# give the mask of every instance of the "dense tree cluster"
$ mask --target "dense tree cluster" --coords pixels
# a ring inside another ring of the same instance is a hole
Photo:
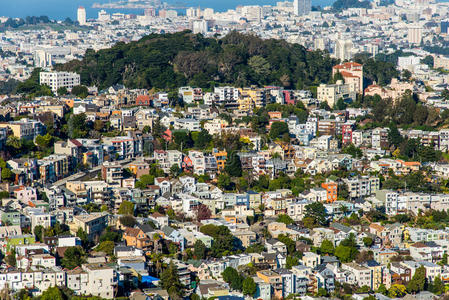
[[[8,18],[4,23],[0,23],[0,31],[3,31],[7,29],[14,28],[18,28],[25,25],[30,25],[45,24],[52,23],[52,21],[46,16],[28,16],[24,19],[20,18]]]
[[[238,273],[238,271],[231,267],[227,267],[222,274],[223,278],[223,280],[229,284],[231,288],[231,289],[235,290],[242,291],[244,295],[252,296],[256,293],[257,289],[257,285],[251,277],[246,277]]]
[[[19,83],[20,82],[14,79],[10,79],[6,81],[0,81],[0,94],[12,94],[16,89]]]
[[[96,51],[88,49],[82,61],[75,60],[58,67],[59,70],[75,71],[81,74],[83,84],[94,85],[104,88],[119,83],[123,84],[130,88],[174,88],[188,84],[206,88],[210,87],[216,84],[231,84],[237,86],[247,86],[254,84],[261,86],[269,84],[281,85],[287,88],[301,88],[316,85],[322,82],[329,82],[331,75],[329,70],[338,62],[323,51],[307,51],[303,46],[296,44],[290,44],[282,40],[263,40],[255,36],[233,32],[221,39],[204,38],[200,35],[195,35],[188,31],[171,34],[151,34],[136,42],[127,43],[117,43],[113,48]]]
[[[225,226],[217,226],[210,224],[201,227],[200,230],[203,233],[210,236],[214,239],[212,246],[208,252],[211,256],[217,258],[235,253],[237,251],[242,249],[240,241],[235,237],[231,233],[229,229]]]
[[[416,172],[403,176],[397,176],[391,173],[388,180],[384,181],[381,188],[388,189],[397,190],[406,188],[413,192],[426,192],[430,193],[441,192],[441,188],[438,184],[432,183],[426,180],[426,178],[422,172]]]
[[[338,0],[333,3],[332,8],[336,11],[341,11],[345,10],[349,8],[371,8],[371,3],[370,1],[348,0]]]
[[[328,224],[328,220],[326,210],[322,202],[314,202],[305,206],[305,212],[303,220],[305,226],[310,227],[324,226]]]
[[[442,55],[449,55],[449,49],[447,46],[447,45],[442,46],[434,45],[425,45],[424,47],[423,45],[423,50],[432,53]]]
[[[423,105],[419,101],[417,95],[408,90],[401,97],[395,101],[391,99],[382,99],[379,95],[371,96],[364,96],[363,99],[355,104],[357,106],[371,108],[371,116],[374,122],[369,123],[368,126],[373,127],[380,126],[384,127],[389,126],[392,121],[395,125],[395,126],[408,128],[411,127],[423,130],[430,130],[441,124],[443,118],[437,109]]]
[[[39,68],[35,68],[32,72],[30,76],[26,81],[18,83],[14,91],[16,93],[29,95],[30,97],[47,96],[52,96],[53,94],[49,86],[44,85],[40,85],[40,72],[43,70]]]
[[[386,85],[390,83],[392,78],[398,77],[399,73],[396,68],[396,64],[392,62],[388,61],[384,61],[378,58],[372,58],[369,54],[365,53],[359,53],[354,56],[353,60],[358,63],[363,64],[363,68],[365,80],[364,82],[365,86],[369,85],[375,82],[380,85]]]

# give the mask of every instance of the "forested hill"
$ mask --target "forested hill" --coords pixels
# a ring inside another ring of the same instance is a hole
[[[125,43],[121,42],[111,48],[98,51],[87,50],[83,61],[76,60],[57,66],[58,70],[74,71],[81,74],[82,85],[94,85],[103,88],[119,83],[131,88],[174,88],[188,84],[204,88],[217,84],[228,84],[237,86],[262,85],[280,85],[290,88],[300,88],[316,85],[330,80],[332,66],[338,62],[334,59],[330,58],[328,54],[320,51],[307,51],[303,46],[296,44],[290,44],[282,40],[264,40],[252,35],[246,35],[234,32],[221,39],[208,38],[186,31],[172,34],[151,34],[136,42]]]

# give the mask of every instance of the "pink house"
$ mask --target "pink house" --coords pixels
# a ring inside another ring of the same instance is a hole
[[[36,189],[31,187],[26,187],[22,186],[20,187],[14,191],[15,198],[22,202],[29,203],[27,202],[32,202],[37,200],[37,193]]]

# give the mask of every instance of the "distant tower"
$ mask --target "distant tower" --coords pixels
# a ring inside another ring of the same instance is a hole
[[[351,53],[353,46],[353,44],[351,40],[345,39],[338,39],[335,44],[335,50],[334,54],[336,58],[340,59],[340,61],[348,60],[351,59]]]
[[[308,15],[310,13],[311,9],[311,0],[293,0],[294,12],[295,15],[300,16]]]
[[[37,67],[44,68],[52,66],[52,55],[44,50],[37,50],[35,51],[34,52],[34,58],[33,56],[34,62],[34,66]]]
[[[417,25],[411,25],[408,29],[408,40],[409,44],[420,44],[422,40],[422,35],[423,29],[421,26]]]
[[[154,7],[151,7],[144,10],[144,15],[148,17],[154,17],[156,16],[156,12]]]
[[[87,24],[86,21],[86,11],[84,7],[80,6],[77,11],[77,20],[80,25],[83,26]]]

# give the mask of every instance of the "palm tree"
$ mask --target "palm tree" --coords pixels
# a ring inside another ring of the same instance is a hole
[[[155,272],[158,277],[160,276],[162,269],[162,261],[163,255],[160,253],[152,253],[151,256],[151,261],[153,265],[153,270],[155,267]]]

